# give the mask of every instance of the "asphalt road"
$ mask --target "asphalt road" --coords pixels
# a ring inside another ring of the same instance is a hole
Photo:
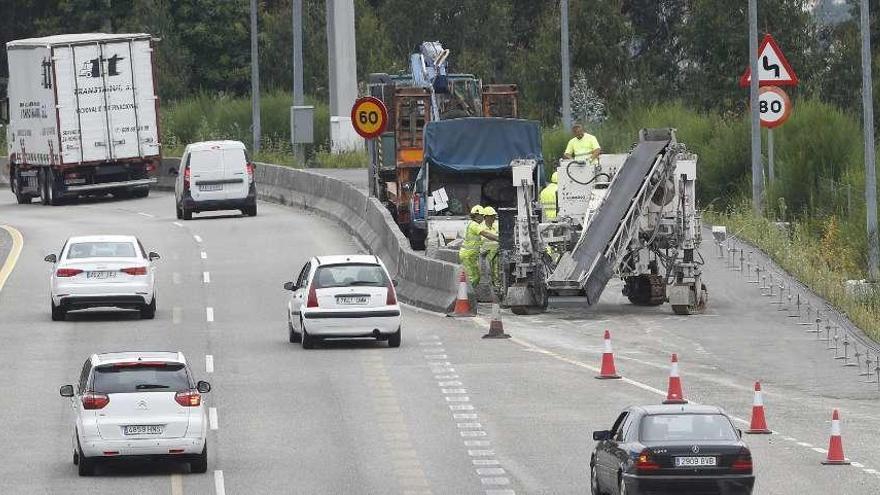
[[[598,308],[554,308],[545,315],[525,318],[505,317],[505,328],[516,338],[505,341],[480,340],[486,319],[455,320],[407,309],[401,349],[370,342],[335,343],[309,352],[287,342],[284,309],[287,293],[280,288],[311,255],[358,251],[345,232],[320,217],[261,202],[258,218],[205,214],[188,223],[175,220],[171,195],[158,192],[143,200],[89,202],[58,207],[19,206],[5,189],[0,195],[0,222],[14,225],[24,236],[24,252],[0,296],[0,354],[6,375],[0,384],[0,446],[0,494],[64,493],[279,494],[563,494],[587,492],[591,430],[607,428],[620,409],[633,404],[659,402],[656,389],[665,389],[668,354],[679,352],[686,395],[700,403],[721,405],[741,419],[749,416],[752,380],[763,379],[770,426],[781,434],[748,439],[754,450],[760,494],[876,494],[880,488],[880,467],[877,387],[860,384],[801,329],[783,317],[749,285],[713,262],[706,273],[713,299],[707,315],[687,318],[672,316],[668,308],[635,308],[622,302],[610,286]],[[209,473],[195,476],[182,467],[143,465],[105,470],[95,478],[78,478],[70,458],[71,421],[57,386],[74,381],[84,359],[92,352],[129,349],[182,350],[199,378],[214,385],[206,403],[217,410],[217,428],[209,434]],[[81,314],[61,323],[49,321],[47,284],[50,267],[41,258],[58,249],[69,234],[118,233],[138,234],[148,249],[160,252],[158,318],[144,322],[121,312]],[[860,465],[821,467],[822,453],[812,450],[827,447],[831,407],[841,407],[846,454]],[[606,327],[612,330],[619,368],[628,381],[593,380]]]

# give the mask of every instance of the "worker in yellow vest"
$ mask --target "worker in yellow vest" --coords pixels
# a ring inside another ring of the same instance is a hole
[[[557,202],[558,180],[558,172],[554,171],[551,177],[550,183],[540,192],[539,197],[543,212],[544,220],[545,222],[554,221],[557,217]]]
[[[601,153],[601,148],[595,136],[586,133],[582,125],[576,122],[572,127],[572,131],[574,136],[568,143],[564,155],[564,159],[570,159],[592,163],[596,163]]]
[[[483,209],[479,204],[471,208],[470,220],[465,230],[464,239],[459,252],[460,261],[471,285],[475,287],[480,283],[480,254],[482,243],[484,238],[495,241],[499,238],[493,233],[485,228],[483,221]]]
[[[487,239],[482,241],[482,247],[481,251],[487,262],[492,284],[497,289],[500,285],[500,271],[499,244],[497,240],[499,236],[499,226],[497,220],[497,214],[494,208],[488,206],[483,208],[484,225],[485,229],[494,234],[496,240]]]

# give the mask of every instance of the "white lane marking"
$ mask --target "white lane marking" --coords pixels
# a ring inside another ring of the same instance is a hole
[[[213,322],[214,320],[214,311],[212,307],[207,307],[206,310],[206,318],[208,322]]]
[[[435,335],[429,335],[425,336],[422,336],[418,337],[418,340],[438,340],[439,338],[439,336]]]
[[[198,235],[193,235],[194,240],[198,243],[202,243],[203,242],[202,238]]]
[[[489,447],[491,444],[491,442],[487,440],[465,440],[463,444],[467,447]]]
[[[434,378],[438,380],[456,379],[459,378],[459,375],[436,375]]]
[[[209,407],[209,424],[211,430],[216,430],[219,428],[218,419],[217,409],[214,407]]]
[[[489,485],[504,486],[510,484],[510,480],[505,477],[491,477],[489,478],[481,478],[481,482],[485,485]]]
[[[478,437],[484,437],[488,435],[485,431],[477,430],[463,430],[465,431],[460,431],[460,436],[463,437],[469,438]]]
[[[201,251],[200,254],[201,259],[207,259],[207,253],[205,251]]]
[[[427,359],[439,359],[441,360],[448,359],[448,356],[445,354],[438,354],[436,355],[428,355],[424,357]],[[451,364],[449,362],[445,362],[446,366],[447,365]],[[433,363],[429,363],[429,365],[431,364]]]
[[[442,345],[442,342],[436,341],[429,341],[427,342],[420,342],[419,346],[438,346]]]
[[[781,438],[787,441],[792,442],[796,442],[796,439],[792,437],[786,436],[781,436]]]
[[[867,468],[862,470],[867,474],[871,474],[876,475],[880,474],[880,471],[874,470],[876,469]]]
[[[181,284],[182,279],[181,274],[177,272],[173,272],[172,275],[172,280],[173,284],[177,285]]]
[[[155,216],[151,214],[143,212],[138,212],[138,216],[139,215],[150,218],[155,218]]]
[[[862,469],[865,467],[863,464],[856,462],[852,462],[851,464],[852,466],[857,468]],[[827,453],[827,451],[822,452],[825,453]]]
[[[477,422],[469,422],[465,423],[457,423],[457,428],[461,429],[478,428],[476,429],[482,428],[482,427],[481,423]]]
[[[174,225],[181,228],[185,226],[180,222],[173,222],[173,226]]]
[[[203,283],[205,284],[209,284],[210,282],[210,272],[206,271],[204,272],[203,273]]]
[[[172,323],[175,324],[180,324],[182,320],[182,308],[177,306],[176,306],[172,308]]]
[[[445,401],[450,402],[469,402],[470,398],[467,396],[449,396],[444,398],[447,400]]]
[[[474,406],[469,404],[455,404],[453,405],[449,405],[450,410],[456,411],[467,410],[474,410]]]
[[[479,450],[468,450],[468,455],[472,457],[479,457],[494,456],[495,454],[494,450],[488,449],[481,449]]]
[[[463,384],[459,381],[439,381],[437,386],[443,387],[447,387],[447,386],[451,387],[454,386],[460,386]]]
[[[215,492],[216,495],[225,495],[225,487],[223,474],[223,470],[214,470]]]
[[[170,474],[171,482],[171,495],[183,495],[183,488],[182,475],[178,473]]]
[[[434,373],[454,373],[456,369],[449,367],[441,367],[439,368],[431,368],[431,372]]]
[[[798,445],[804,447],[812,449],[814,447],[810,444],[805,442],[797,442]]]
[[[463,394],[467,393],[467,390],[463,388],[454,388],[448,389],[444,388],[440,391],[444,394]]]
[[[486,495],[516,495],[515,491],[511,489],[489,489],[485,491]]]
[[[492,459],[473,459],[471,463],[475,466],[496,466],[500,465],[500,461]]]
[[[457,413],[453,414],[453,419],[459,420],[472,419],[478,419],[478,415],[474,413]]]
[[[827,454],[827,452],[826,450],[821,448],[813,447],[812,450],[818,453],[823,454]]]
[[[205,363],[206,373],[213,373],[214,371],[214,359],[213,355],[206,355],[205,358]]]

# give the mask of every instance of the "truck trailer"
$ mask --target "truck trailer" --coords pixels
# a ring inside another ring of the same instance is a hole
[[[25,204],[38,196],[44,205],[55,205],[65,198],[112,193],[116,197],[146,197],[161,162],[158,100],[154,67],[154,38],[148,34],[96,34],[61,35],[11,41],[6,44],[9,73],[7,93],[0,115],[6,122],[10,184],[18,203]]]

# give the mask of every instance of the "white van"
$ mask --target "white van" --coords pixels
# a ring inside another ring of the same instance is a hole
[[[175,194],[177,219],[191,220],[193,213],[222,210],[240,210],[244,215],[253,216],[257,215],[256,194],[254,179],[254,166],[248,157],[243,143],[236,141],[211,141],[188,144],[182,158],[175,185]]]

